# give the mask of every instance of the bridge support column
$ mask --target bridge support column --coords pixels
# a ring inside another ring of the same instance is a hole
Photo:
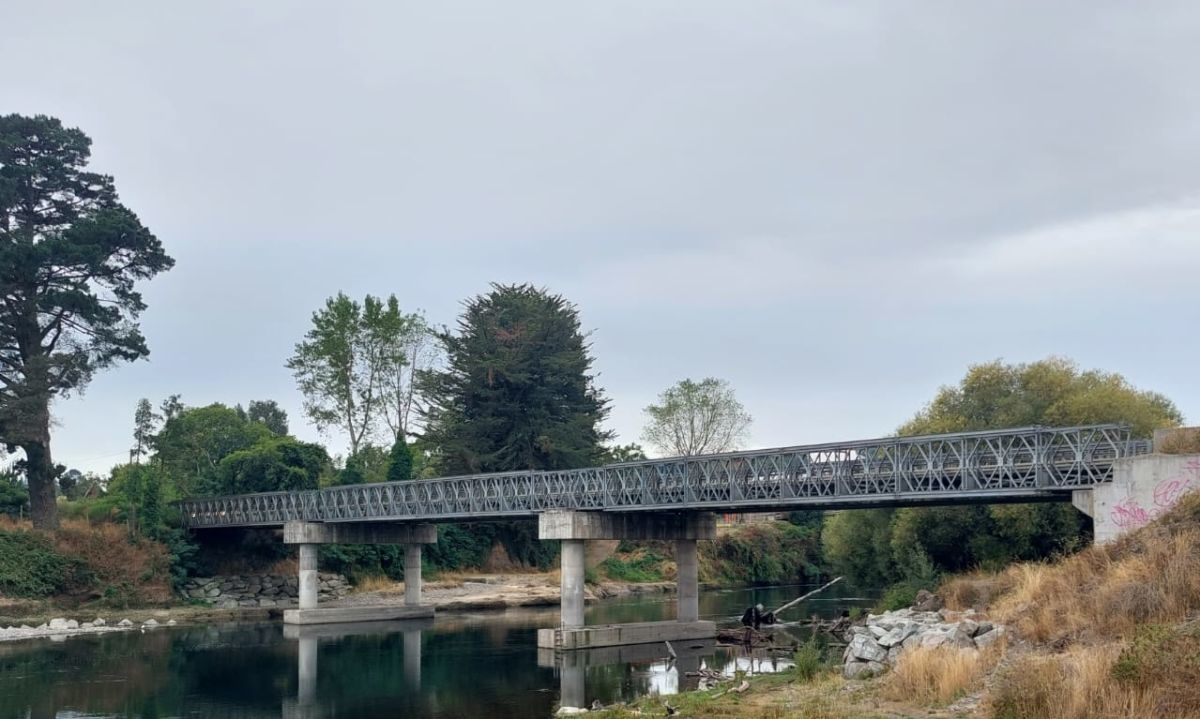
[[[1113,480],[1085,490],[1074,490],[1071,503],[1094,519],[1094,543],[1101,544],[1109,542],[1152,521],[1166,512],[1185,494],[1200,489],[1200,454],[1163,454],[1156,453],[1118,459],[1115,463]],[[1156,434],[1156,451],[1160,439]]]
[[[436,530],[433,524],[365,523],[329,523],[294,521],[284,525],[284,543],[299,545],[299,609],[284,611],[284,623],[300,625],[394,620],[433,617],[434,607],[421,604],[421,544],[436,543]],[[336,607],[318,608],[318,592],[317,549],[320,544],[402,544],[406,546],[405,555],[406,588],[404,605]]]
[[[561,588],[561,626],[565,628],[582,628],[585,623],[585,541],[576,539],[562,539],[560,576]]]
[[[319,581],[318,566],[318,544],[300,544],[299,549],[299,556],[298,560],[299,570],[298,584],[299,606],[301,610],[317,609],[318,600]]]
[[[696,540],[692,539],[675,540],[675,556],[677,567],[677,622],[695,622],[699,620],[698,589],[698,557]]]
[[[565,511],[554,511],[539,515],[539,537],[544,540],[560,540],[562,544],[561,565],[561,620],[558,628],[538,630],[538,646],[545,649],[566,650],[635,644],[710,639],[716,635],[715,623],[699,621],[698,603],[697,540],[716,538],[715,515],[701,512],[673,513],[628,513]],[[586,626],[584,619],[585,581],[584,576],[586,541],[611,539],[675,541],[679,583],[679,601],[676,621]]]
[[[404,580],[405,584],[405,605],[412,607],[420,606],[421,600],[423,579],[422,574],[422,544],[405,544]]]

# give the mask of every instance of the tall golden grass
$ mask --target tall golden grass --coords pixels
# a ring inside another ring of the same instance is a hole
[[[940,646],[912,648],[902,653],[894,670],[887,675],[883,687],[883,693],[886,698],[923,705],[944,705],[965,694],[980,683],[984,675],[1000,652],[985,653],[975,649]]]
[[[993,719],[1113,719],[1163,717],[1200,719],[1200,623],[1195,619],[1200,613],[1200,492],[1184,496],[1165,516],[1109,545],[1092,547],[1054,563],[1022,563],[995,575],[975,573],[950,579],[939,590],[950,609],[987,606],[990,617],[1011,626],[1029,646],[1018,656],[1010,657],[992,679],[986,708]]]

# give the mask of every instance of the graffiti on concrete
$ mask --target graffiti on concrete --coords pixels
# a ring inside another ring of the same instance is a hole
[[[1110,513],[1110,518],[1115,525],[1124,530],[1132,529],[1146,524],[1161,515],[1177,502],[1181,496],[1194,489],[1200,489],[1200,460],[1190,460],[1178,475],[1159,482],[1153,490],[1153,507],[1148,509],[1141,506],[1136,497],[1130,496],[1114,506]]]

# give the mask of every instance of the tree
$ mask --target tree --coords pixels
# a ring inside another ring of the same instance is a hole
[[[235,451],[225,456],[219,463],[219,491],[223,494],[250,493],[317,489],[320,477],[330,466],[330,459],[324,448],[316,444],[302,442],[290,437],[271,436],[261,440],[248,448]]]
[[[623,445],[614,445],[603,447],[604,453],[602,459],[603,464],[611,464],[640,461],[648,459],[642,446],[636,443],[630,443]]]
[[[144,455],[148,453],[153,441],[156,423],[159,417],[154,412],[150,401],[143,397],[138,403],[135,411],[134,424],[134,435],[135,442],[134,453],[135,459],[139,460]]]
[[[420,396],[414,379],[419,372],[431,367],[438,354],[427,323],[420,313],[403,313],[394,294],[385,300],[367,295],[361,305],[340,292],[312,316],[312,326],[288,363],[305,398],[305,413],[322,432],[334,427],[346,432],[350,442],[350,454],[355,455],[373,437],[380,423],[388,429],[391,443],[410,434],[414,410],[420,407]]]
[[[746,437],[752,418],[737,399],[732,388],[726,381],[710,377],[697,382],[686,379],[660,393],[658,403],[644,408],[649,420],[643,432],[643,439],[669,456],[690,456],[735,450]]]
[[[429,402],[425,412],[426,428],[421,445],[423,461],[433,461],[443,475],[501,471],[568,469],[594,465],[605,455],[603,445],[612,435],[599,427],[608,413],[608,403],[591,370],[593,362],[576,307],[562,297],[528,285],[493,285],[490,293],[468,300],[455,333],[445,330],[436,335],[447,355],[444,368],[419,374],[421,388]],[[556,549],[537,541],[535,522],[478,523],[464,528],[440,530],[438,550],[430,558],[449,563],[475,560],[498,541],[513,560],[545,567],[552,559]]]
[[[421,399],[416,380],[418,374],[431,368],[439,355],[430,327],[421,313],[402,313],[394,294],[388,299],[374,321],[369,322],[369,331],[375,337],[370,346],[376,348],[378,369],[375,374],[382,418],[391,435],[393,442],[403,442],[412,432],[412,423],[421,410]]]
[[[171,394],[160,403],[161,418],[164,422],[172,419],[178,416],[187,407],[182,403],[180,394]]]
[[[117,363],[146,357],[150,351],[136,321],[145,305],[134,285],[173,266],[157,238],[118,199],[111,177],[85,170],[90,156],[90,139],[79,129],[65,128],[59,120],[44,116],[27,117],[14,114],[0,117],[0,440],[24,451],[34,527],[53,530],[58,524],[50,443],[50,404],[53,398],[82,390],[97,371]]]
[[[274,436],[264,425],[241,418],[235,410],[221,404],[213,404],[206,407],[185,409],[164,424],[155,441],[157,449],[156,460],[162,465],[174,486],[174,492],[179,496],[221,493],[221,485],[218,469],[220,462],[228,455]]]
[[[0,468],[0,514],[21,518],[27,516],[29,512],[29,493],[26,485],[19,473],[11,468]]]
[[[288,435],[288,419],[286,411],[279,406],[274,400],[251,400],[248,405],[246,415],[248,420],[258,422],[266,426],[271,432],[280,437]]]
[[[931,567],[939,571],[957,571],[979,566],[996,568],[1015,560],[1039,559],[1086,545],[1090,525],[1086,518],[1067,503],[952,507],[836,512],[825,521],[825,547],[836,568],[868,583],[911,579]],[[1009,365],[998,361],[970,367],[958,386],[940,388],[933,400],[898,430],[902,436],[1037,425],[1064,426],[1112,422],[1130,424],[1135,436],[1148,437],[1155,428],[1176,426],[1183,421],[1178,409],[1163,395],[1134,388],[1121,375],[1094,370],[1082,371],[1070,360],[1052,357],[1035,363]],[[888,549],[882,550],[876,538],[886,534]]]
[[[576,307],[563,298],[530,285],[492,285],[492,291],[467,302],[455,335],[447,331],[437,334],[447,356],[446,369],[422,374],[429,402],[425,441],[438,448],[438,460],[445,475],[533,469],[543,470],[568,469],[593,465],[605,455],[601,444],[612,436],[600,428],[609,407],[591,372],[592,361]]]
[[[388,470],[386,479],[390,482],[411,480],[413,476],[413,454],[405,439],[401,437],[394,443],[390,452]]]

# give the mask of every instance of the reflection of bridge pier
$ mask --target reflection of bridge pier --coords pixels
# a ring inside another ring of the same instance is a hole
[[[401,633],[403,637],[404,674],[407,687],[416,694],[421,686],[422,647],[423,631],[433,627],[433,620],[429,618],[398,621],[303,625],[284,625],[284,637],[297,641],[297,697],[293,700],[285,701],[282,713],[285,719],[321,719],[324,715],[317,691],[319,643],[323,639],[338,639],[343,637]]]
[[[556,669],[560,682],[560,705],[567,707],[586,708],[586,673],[588,667],[621,664],[649,663],[669,660],[668,651],[663,643],[623,645],[563,652],[548,648],[538,648],[538,666]],[[673,646],[677,655],[673,661],[679,690],[695,689],[699,678],[686,676],[699,671],[703,658],[712,654],[716,647],[715,640],[685,641]]]
[[[551,511],[539,515],[539,538],[543,540],[561,540],[561,620],[559,628],[539,630],[538,647],[567,650],[620,645],[714,638],[716,630],[713,622],[699,620],[697,540],[716,538],[715,515],[702,512],[678,513],[621,513],[566,511]],[[677,621],[649,622],[587,627],[584,621],[585,541],[604,539],[647,540],[674,540],[677,569],[678,597]]]
[[[284,526],[284,543],[299,545],[299,609],[284,611],[284,623],[298,625],[415,619],[434,616],[434,607],[421,604],[422,576],[422,545],[436,543],[436,529],[433,524],[363,523],[332,523],[289,521]],[[317,548],[322,544],[405,544],[405,604],[400,605],[317,608],[318,586]]]

